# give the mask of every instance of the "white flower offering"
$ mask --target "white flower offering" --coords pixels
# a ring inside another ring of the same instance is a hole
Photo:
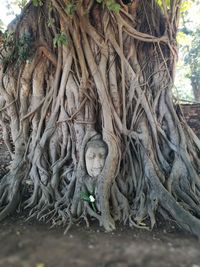
[[[89,198],[89,199],[91,203],[95,202],[95,200],[94,196],[90,195]]]

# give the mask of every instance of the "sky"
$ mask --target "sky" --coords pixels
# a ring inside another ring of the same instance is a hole
[[[11,22],[15,17],[14,13],[13,15],[8,15],[8,13],[7,4],[11,2],[12,1],[6,0],[0,0],[0,20],[3,20],[1,21],[5,24],[3,25],[8,25],[10,21]],[[16,15],[18,12],[18,14],[20,13],[20,9],[16,7],[15,10]]]

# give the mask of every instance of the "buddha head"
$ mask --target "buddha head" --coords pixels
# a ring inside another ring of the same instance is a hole
[[[89,175],[90,176],[94,178],[95,178],[102,172],[105,162],[108,151],[107,144],[102,140],[92,140],[88,142],[85,149],[85,162],[87,171]]]

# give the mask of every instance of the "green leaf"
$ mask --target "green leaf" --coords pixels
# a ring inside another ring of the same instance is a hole
[[[113,0],[107,0],[106,3],[106,5],[109,11],[116,13],[120,13],[119,12],[121,8],[121,6]]]
[[[47,24],[49,28],[53,26],[55,22],[56,21],[52,18],[50,18],[47,23]]]
[[[170,0],[164,0],[165,3],[167,8],[170,9]],[[163,4],[162,0],[157,0],[157,4],[163,9]]]
[[[117,1],[114,0],[96,0],[97,3],[103,4],[103,9],[105,5],[106,6],[108,10],[115,13],[119,13],[121,8],[121,5],[115,2]]]
[[[21,61],[25,61],[29,58],[30,54],[30,49],[32,41],[31,35],[29,34],[24,34],[19,40],[17,45],[18,53],[18,60]]]
[[[95,198],[92,194],[83,192],[81,192],[80,197],[82,200],[88,202],[91,206],[92,209],[96,212],[97,212],[97,209],[95,204]],[[94,200],[94,201],[91,201],[90,197],[93,196]]]
[[[43,0],[32,0],[33,5],[37,7],[40,6],[44,5],[43,4]]]
[[[61,33],[56,35],[53,40],[53,46],[55,47],[59,47],[63,45],[66,45],[68,43],[67,36],[66,37],[65,33],[61,32]]]
[[[96,203],[91,203],[92,208],[96,213],[97,211],[95,204]]]
[[[182,0],[181,5],[180,12],[183,13],[187,11],[187,10],[191,8],[192,4],[192,1],[190,0],[185,1],[187,0],[183,1]]]
[[[177,34],[177,42],[182,45],[186,46],[187,44],[190,48],[191,44],[191,39],[189,35],[184,33],[183,31],[179,31]]]
[[[81,192],[80,196],[82,200],[89,202],[90,202],[89,195],[87,193]]]
[[[74,14],[76,9],[76,5],[74,3],[70,3],[66,5],[65,10],[65,11],[67,14],[68,15],[72,17]]]

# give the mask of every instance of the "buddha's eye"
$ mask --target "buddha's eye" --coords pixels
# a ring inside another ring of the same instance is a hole
[[[93,154],[91,154],[86,157],[91,160],[95,158],[95,155]]]

